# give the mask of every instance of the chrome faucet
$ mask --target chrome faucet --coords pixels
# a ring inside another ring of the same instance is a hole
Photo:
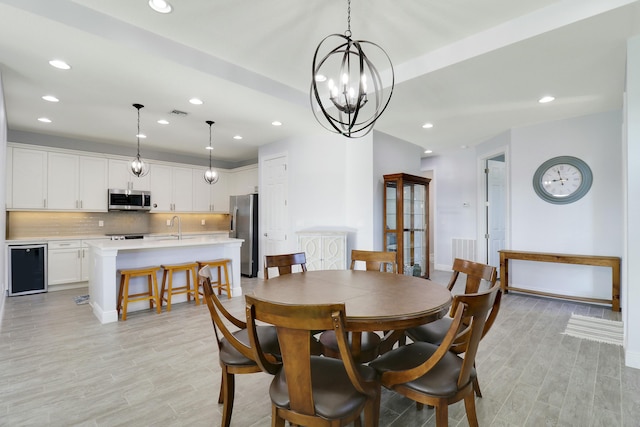
[[[179,216],[175,215],[171,218],[170,226],[173,227],[174,225],[174,221],[177,217],[178,221],[178,239],[181,240],[182,240],[181,224],[181,220]]]

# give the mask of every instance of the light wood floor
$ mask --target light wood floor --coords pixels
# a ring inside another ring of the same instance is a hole
[[[126,322],[101,325],[92,314],[89,305],[75,305],[73,297],[87,290],[74,290],[8,298],[1,314],[0,333],[0,426],[219,426],[221,405],[217,404],[220,377],[217,353],[208,311],[205,305],[178,304],[168,313],[143,312],[130,313]],[[620,319],[610,308],[513,294],[505,295],[497,323],[481,344],[478,359],[479,377],[484,397],[476,400],[480,426],[640,426],[640,370],[625,368],[622,347],[572,338],[561,334],[572,312],[597,317]],[[270,426],[269,376],[265,374],[237,375],[236,397],[232,426]],[[380,426],[435,426],[433,410],[416,411],[412,402],[383,390]],[[450,406],[450,426],[467,426],[464,405],[458,404]],[[226,303],[239,316],[243,316],[243,298],[234,298]],[[435,272],[431,279],[446,284],[449,273]],[[257,279],[243,279],[243,290],[249,291]]]

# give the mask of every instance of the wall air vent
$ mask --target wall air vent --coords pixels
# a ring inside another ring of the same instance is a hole
[[[174,109],[169,113],[171,114],[179,116],[185,116],[189,114],[186,112]]]

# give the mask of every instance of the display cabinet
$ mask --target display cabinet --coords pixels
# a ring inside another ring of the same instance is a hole
[[[384,206],[383,218],[385,251],[397,251],[398,273],[417,276],[428,278],[429,274],[428,202],[429,186],[430,179],[403,173],[384,175]]]

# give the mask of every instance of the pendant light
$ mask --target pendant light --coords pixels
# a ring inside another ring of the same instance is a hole
[[[332,34],[324,38],[317,47],[313,59],[310,99],[313,113],[320,124],[327,129],[350,138],[362,137],[369,133],[389,103],[394,87],[394,75],[393,66],[387,53],[377,44],[363,40],[353,40],[350,26],[351,0],[348,0],[347,29],[344,35]],[[383,83],[382,75],[373,62],[379,62],[378,66],[388,67],[384,74],[386,78]],[[329,42],[339,38],[338,46],[328,47]],[[363,51],[366,46],[368,55]],[[318,88],[318,82],[323,84]]]
[[[218,172],[212,168],[212,152],[213,150],[211,133],[212,131],[212,126],[215,122],[209,120],[205,122],[209,125],[209,144],[206,148],[209,152],[209,167],[204,173],[203,179],[209,184],[214,184],[218,182],[219,176]]]
[[[150,169],[148,164],[141,159],[140,154],[140,109],[145,107],[140,104],[132,104],[137,110],[138,119],[137,124],[137,132],[136,136],[137,140],[137,153],[136,157],[132,160],[130,166],[130,170],[131,174],[137,177],[143,177],[147,175]]]

